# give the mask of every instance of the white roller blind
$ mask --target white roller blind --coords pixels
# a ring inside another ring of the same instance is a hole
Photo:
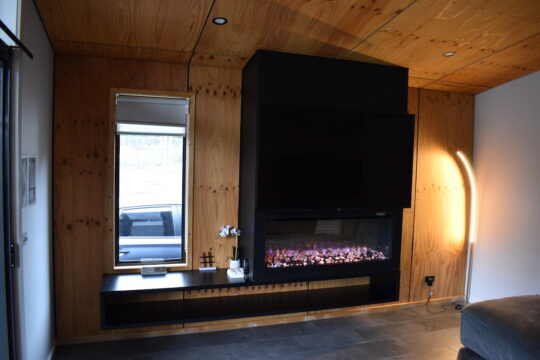
[[[189,99],[169,97],[163,97],[143,96],[127,94],[117,94],[116,99],[116,124],[132,124],[163,125],[168,126],[185,127],[189,110]]]
[[[185,127],[181,126],[159,125],[148,124],[144,124],[124,123],[120,122],[116,124],[116,130],[118,134],[142,134],[165,135],[185,135]]]

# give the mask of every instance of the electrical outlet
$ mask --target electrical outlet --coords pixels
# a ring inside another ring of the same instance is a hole
[[[425,276],[425,282],[429,287],[433,286],[433,284],[435,280],[435,275],[431,275],[433,276]]]

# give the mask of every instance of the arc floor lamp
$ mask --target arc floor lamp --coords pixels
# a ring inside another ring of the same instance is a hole
[[[472,265],[474,246],[476,240],[477,228],[477,183],[475,173],[470,161],[462,151],[457,151],[457,155],[466,170],[467,176],[471,191],[469,214],[469,225],[467,239],[467,251],[466,270],[465,289],[463,302],[456,302],[456,307],[461,307],[469,303],[470,298]]]

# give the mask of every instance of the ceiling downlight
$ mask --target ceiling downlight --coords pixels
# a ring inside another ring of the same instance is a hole
[[[222,17],[216,17],[212,19],[212,22],[217,25],[224,25],[229,21],[226,18]]]

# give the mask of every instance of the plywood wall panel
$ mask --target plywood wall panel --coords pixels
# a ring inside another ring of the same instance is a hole
[[[232,69],[190,66],[190,90],[196,94],[197,102],[194,160],[194,214],[193,237],[193,267],[196,269],[200,263],[199,257],[205,252],[213,252],[218,267],[228,267],[227,257],[232,256],[233,238],[219,238],[218,233],[220,227],[228,224],[237,227],[238,203],[240,127],[241,71]]]
[[[428,289],[424,282],[424,275],[435,275],[436,279],[433,290],[435,297],[459,296],[463,294],[465,267],[466,236],[468,212],[469,189],[455,154],[459,149],[471,157],[474,107],[474,97],[470,95],[419,89],[417,170],[416,175],[416,189],[413,250],[412,257],[410,301],[427,299]]]
[[[105,44],[77,42],[72,41],[52,40],[56,53],[98,57],[119,58],[126,59],[165,62],[182,63],[188,63],[191,56],[191,52],[136,47]]]
[[[114,152],[113,148],[114,128],[109,116],[110,107],[110,88],[115,87],[177,91],[186,91],[187,66],[183,65],[124,60],[57,55],[55,62],[54,168],[54,226],[55,289],[57,337],[62,338],[85,336],[99,333],[99,292],[102,276],[111,266],[105,262],[110,256],[108,246],[113,227],[113,203],[114,185],[113,180]]]
[[[237,69],[242,69],[246,63],[249,59],[246,57],[241,57],[222,55],[218,55],[199,53],[194,53],[190,63],[190,65],[194,65],[210,67],[219,67]]]
[[[411,207],[403,209],[402,236],[400,266],[400,290],[399,299],[401,302],[405,302],[409,301],[412,253],[413,244],[414,222],[416,183],[416,164],[417,146],[418,120],[418,113],[419,89],[415,88],[409,88],[408,93],[408,114],[415,114],[415,127],[413,165],[413,169],[411,199]]]

